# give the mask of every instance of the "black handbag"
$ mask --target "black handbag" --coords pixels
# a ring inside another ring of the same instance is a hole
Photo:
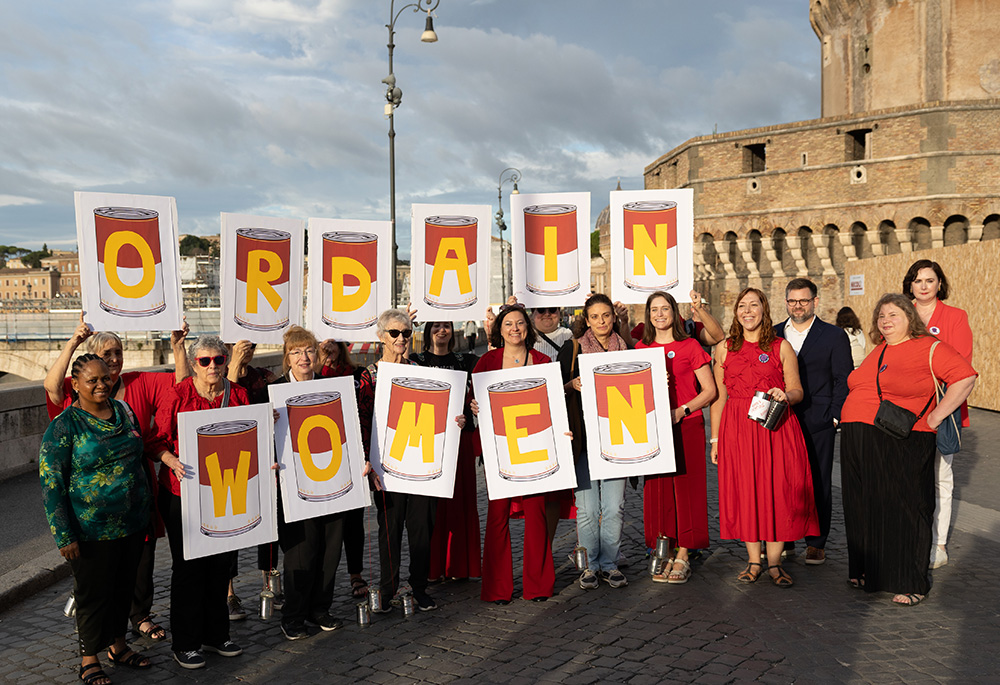
[[[919,415],[882,398],[882,393],[879,380],[884,356],[888,344],[885,345],[879,358],[876,379],[877,390],[880,403],[874,422],[875,427],[894,438],[901,440],[909,436],[915,423],[921,418],[930,406],[936,395],[932,395]],[[938,341],[932,345],[930,352],[931,358]]]

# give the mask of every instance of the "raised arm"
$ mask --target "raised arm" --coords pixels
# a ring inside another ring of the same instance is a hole
[[[43,386],[51,403],[60,408],[65,400],[64,387],[64,381],[76,349],[94,333],[88,324],[84,323],[83,313],[81,311],[79,323],[73,334],[66,342],[57,358],[49,370],[43,382]]]
[[[175,383],[179,383],[190,374],[190,370],[188,362],[185,344],[190,328],[185,316],[181,329],[172,332],[170,337],[172,350],[175,364]]]
[[[703,327],[699,336],[699,341],[704,345],[709,346],[713,346],[721,342],[725,339],[725,333],[720,323],[710,312],[708,308],[702,301],[701,295],[696,291],[692,290],[689,294],[691,298],[691,317],[697,322],[702,323]]]

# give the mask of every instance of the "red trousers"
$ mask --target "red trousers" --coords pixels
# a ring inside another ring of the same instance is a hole
[[[475,454],[461,450],[459,456],[453,497],[449,499],[439,499],[437,506],[436,521],[431,541],[430,578],[437,579],[443,576],[465,579],[482,576],[480,525],[477,503],[477,487],[475,463]]]
[[[550,538],[548,537],[545,510],[546,494],[521,497],[521,507],[524,513],[523,576],[523,598],[552,597],[555,578]],[[486,601],[511,600],[513,593],[512,555],[509,522],[511,499],[498,499],[489,501],[483,554],[481,600]]]
[[[646,476],[644,480],[644,535],[647,548],[655,548],[657,537],[661,535],[674,539],[678,546],[690,549],[703,549],[709,546],[707,503],[706,459],[704,419],[699,416],[681,421],[673,427],[677,472],[671,475]]]

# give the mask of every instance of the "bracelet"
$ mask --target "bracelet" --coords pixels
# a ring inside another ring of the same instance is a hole
[[[717,438],[711,438],[710,441],[711,444],[715,444],[719,442],[719,439]]]

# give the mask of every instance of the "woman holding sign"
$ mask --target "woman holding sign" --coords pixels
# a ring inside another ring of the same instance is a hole
[[[535,333],[522,304],[509,304],[501,307],[489,330],[491,350],[482,356],[474,369],[474,373],[526,366],[551,362],[550,358],[534,349]],[[519,498],[525,519],[523,575],[523,597],[536,601],[543,601],[552,595],[555,579],[550,536],[546,516],[546,493]],[[491,499],[489,503],[483,551],[481,600],[507,605],[511,600],[513,591],[512,555],[509,522],[512,499]],[[478,414],[478,403],[472,402],[473,413]]]
[[[477,506],[477,494],[475,462],[477,454],[481,452],[478,435],[471,417],[471,412],[467,407],[466,425],[461,434],[453,498],[438,500],[435,527],[431,542],[430,579],[437,579],[443,576],[459,579],[481,576],[481,562],[480,525]],[[454,325],[450,322],[427,322],[424,326],[422,353],[413,356],[413,362],[422,366],[463,371],[469,374],[479,360],[473,353],[460,354],[454,351],[456,344]]]
[[[738,295],[728,340],[716,349],[715,377],[719,395],[711,408],[712,435],[711,450],[712,462],[718,465],[720,531],[722,538],[744,540],[748,556],[747,566],[736,578],[745,583],[755,582],[761,575],[761,540],[766,541],[767,572],[774,585],[781,588],[789,588],[795,583],[781,565],[783,543],[819,533],[811,474],[803,435],[795,414],[786,406],[801,401],[803,395],[795,352],[787,341],[775,336],[766,295],[754,288],[746,288]],[[783,404],[784,412],[772,430],[760,423],[759,407],[764,407],[769,419]]]
[[[645,308],[645,322],[642,340],[636,344],[637,348],[661,348],[665,354],[672,417],[674,450],[677,468],[675,474],[646,476],[644,480],[644,515],[645,541],[647,548],[655,548],[657,537],[664,536],[670,539],[671,548],[676,547],[676,554],[665,566],[661,574],[652,576],[655,583],[685,584],[691,575],[688,550],[706,548],[709,544],[704,420],[702,410],[717,398],[717,390],[710,363],[711,359],[695,338],[688,335],[676,301],[669,293],[655,292],[648,297]]]
[[[577,480],[575,495],[579,544],[587,550],[588,566],[578,579],[582,589],[596,589],[602,579],[613,588],[625,587],[628,583],[617,564],[621,540],[626,478],[619,478],[591,481],[588,457],[586,449],[587,441],[580,390],[582,384],[577,358],[579,354],[627,350],[629,346],[619,333],[619,314],[610,299],[605,294],[593,294],[587,299],[580,316],[574,326],[572,343],[563,346],[558,355],[565,387]]]
[[[234,551],[188,560],[184,559],[180,488],[180,480],[188,472],[178,458],[178,413],[250,404],[246,391],[226,378],[227,352],[224,344],[217,336],[203,336],[191,343],[188,352],[188,363],[193,374],[174,386],[156,415],[157,441],[151,452],[168,468],[160,468],[158,507],[166,526],[172,557],[170,604],[173,657],[183,669],[198,669],[207,665],[201,650],[229,657],[241,655],[243,650],[229,639],[230,622],[227,598]]]

